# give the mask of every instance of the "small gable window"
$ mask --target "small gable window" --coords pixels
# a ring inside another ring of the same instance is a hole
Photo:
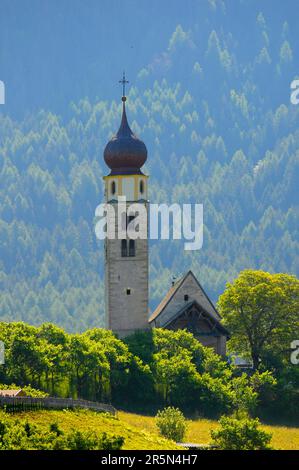
[[[189,296],[190,295],[186,294],[184,296],[184,301],[188,301],[189,300]]]
[[[128,288],[126,290],[126,295],[131,295],[131,290],[132,289]]]

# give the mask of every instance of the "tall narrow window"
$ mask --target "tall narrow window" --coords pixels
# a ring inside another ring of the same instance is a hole
[[[130,257],[134,257],[135,255],[135,240],[130,239],[129,242],[129,255]]]
[[[112,181],[111,186],[111,194],[114,195],[115,195],[116,191],[116,185],[115,181]]]
[[[141,194],[145,193],[144,192],[144,183],[142,179],[139,184],[140,195]]]
[[[127,240],[123,239],[122,241],[121,239],[121,255],[122,257],[126,257],[128,256],[127,247]]]

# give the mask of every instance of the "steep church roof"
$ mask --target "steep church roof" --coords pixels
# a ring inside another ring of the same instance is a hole
[[[163,299],[149,318],[149,323],[155,322],[159,326],[163,326],[172,318],[185,306],[187,302],[184,297],[188,296],[188,301],[195,301],[209,314],[217,321],[218,321],[222,318],[199,282],[191,270],[190,270],[171,287]]]

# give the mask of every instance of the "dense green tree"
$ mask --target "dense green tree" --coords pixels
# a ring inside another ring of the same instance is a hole
[[[299,335],[299,319],[298,315],[299,303],[299,280],[294,276],[283,274],[272,274],[261,271],[244,270],[233,283],[227,285],[225,292],[220,296],[219,307],[225,323],[231,332],[230,349],[251,356],[255,370],[260,367],[263,356],[268,349],[276,354],[289,353],[291,341]]]
[[[239,371],[230,365],[210,349],[202,346],[190,332],[155,329],[145,332],[139,332],[127,338],[125,342],[117,338],[111,331],[95,328],[80,334],[69,334],[55,325],[48,323],[38,327],[30,326],[24,323],[8,323],[0,322],[0,339],[5,345],[5,364],[0,367],[0,388],[14,388],[22,386],[32,395],[37,396],[34,387],[51,395],[76,397],[105,402],[111,402],[117,406],[126,406],[136,409],[146,406],[149,410],[163,405],[179,406],[189,412],[196,410],[205,416],[214,416],[240,409],[253,414],[257,412],[280,412],[287,396],[291,404],[296,402],[296,382],[293,375],[285,366],[281,369],[276,363],[275,372],[280,371],[277,381],[269,371],[240,375]],[[288,409],[292,409],[293,418],[298,411],[289,405]],[[269,368],[273,369],[273,361]],[[286,382],[288,387],[284,389]]]

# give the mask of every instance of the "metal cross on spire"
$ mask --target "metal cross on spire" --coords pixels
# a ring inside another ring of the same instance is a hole
[[[123,97],[125,97],[125,87],[128,82],[129,84],[129,82],[127,79],[126,81],[125,72],[123,72],[123,76],[122,80],[119,81],[119,83],[121,83],[123,87]]]

